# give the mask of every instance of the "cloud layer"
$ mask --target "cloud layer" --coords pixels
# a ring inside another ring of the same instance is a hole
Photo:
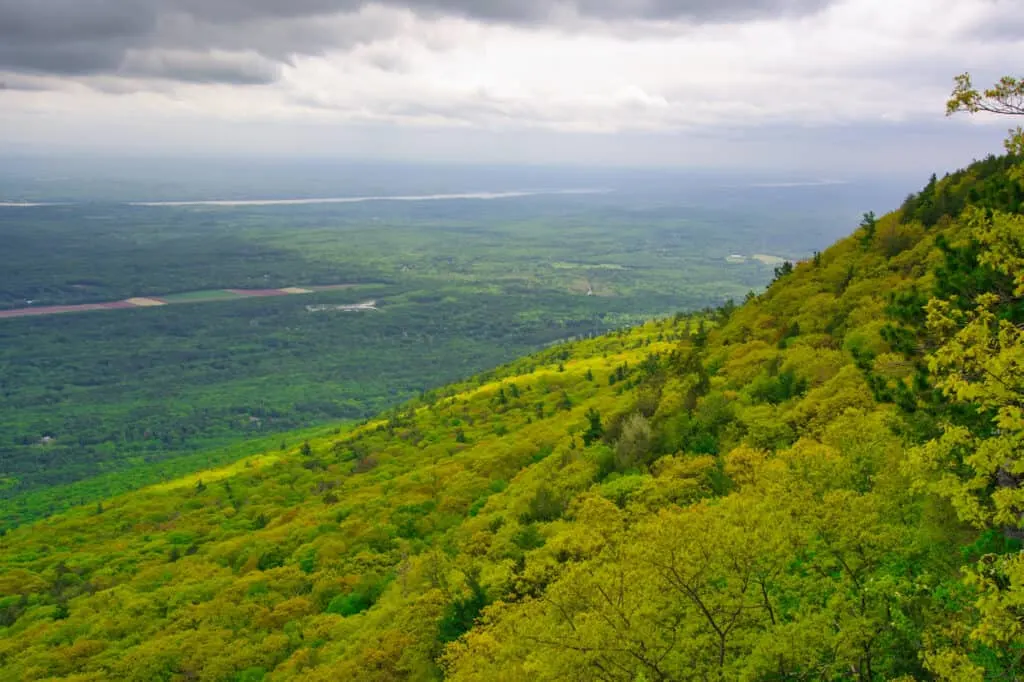
[[[240,50],[282,60],[296,54],[314,54],[372,39],[390,27],[371,22],[333,21],[339,18],[356,17],[375,7],[391,8],[426,17],[456,16],[477,21],[549,25],[568,25],[589,20],[688,20],[697,22],[806,13],[820,8],[826,0],[577,0],[573,2],[538,0],[385,0],[375,3],[355,0],[147,0],[0,0],[0,68],[16,71],[64,74],[116,72],[131,55],[141,50]],[[237,82],[233,72],[222,70],[228,82]],[[189,80],[193,70],[184,69],[181,80]],[[198,69],[198,75],[205,80],[207,69]]]
[[[907,125],[939,118],[952,75],[971,68],[982,81],[1013,65],[1005,62],[1024,47],[1024,20],[1016,0],[437,0],[0,0],[0,129],[0,141],[44,133],[72,115],[114,133],[109,121],[134,117],[153,125],[271,124],[283,138],[297,127],[370,126],[452,131],[481,130],[505,134],[528,130],[583,134],[667,134],[722,139],[753,129]]]

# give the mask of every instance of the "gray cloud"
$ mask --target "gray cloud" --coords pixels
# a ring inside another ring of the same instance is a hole
[[[28,44],[43,42],[55,43],[119,39],[135,37],[154,28],[160,9],[154,2],[121,2],[117,0],[45,0],[29,2],[22,0],[1,0],[0,5],[0,37],[5,43]]]
[[[0,78],[0,94],[4,91],[43,92],[50,90],[51,86],[37,78],[30,76],[9,75],[8,77]]]
[[[700,22],[742,19],[763,16],[777,16],[781,14],[802,14],[816,11],[829,4],[829,0],[544,0],[385,0],[383,4],[409,8],[413,11],[447,13],[489,21],[542,22],[571,13],[587,18],[616,20],[629,19],[663,20],[668,19],[682,19]],[[323,4],[328,0],[308,0],[309,4]],[[273,0],[264,0],[264,4],[273,4]],[[364,4],[354,2],[338,4]]]
[[[14,43],[0,44],[0,69],[19,72],[67,75],[77,75],[116,70],[123,58],[127,45],[80,43],[56,43],[42,42],[37,44],[21,45]]]
[[[415,157],[543,162],[738,164],[866,164],[888,169],[893,163],[925,162],[926,152],[954,157],[976,150],[998,150],[1006,124],[962,116],[950,122],[942,117],[953,74],[970,69],[979,84],[991,82],[1024,43],[1018,0],[824,0],[788,2],[621,0],[474,0],[381,0],[365,5],[353,0],[0,0],[0,101],[0,145],[16,148],[161,150],[175,154],[224,152]]]
[[[410,61],[400,50],[381,50],[371,50],[365,57],[367,63],[382,71],[396,73],[405,73],[409,71],[411,66]]]
[[[278,70],[249,57],[211,57],[209,52],[217,50],[253,53],[284,63],[294,56],[345,48],[392,34],[397,29],[385,15],[359,12],[375,4],[430,17],[452,15],[481,21],[523,24],[559,24],[572,18],[602,21],[682,20],[694,23],[730,21],[784,14],[805,14],[819,10],[832,0],[547,0],[354,0],[0,0],[0,70],[28,73],[70,75],[103,74],[144,75],[195,82],[266,83],[276,77]],[[187,49],[198,53],[189,58],[178,52]]]
[[[401,30],[401,17],[385,13],[367,14],[345,13],[316,16],[274,17],[261,16],[228,24],[214,22],[192,14],[178,13],[161,16],[156,36],[147,41],[158,46],[197,50],[218,49],[236,51],[253,51],[280,62],[288,62],[292,56],[318,54],[328,49],[347,49],[359,44],[392,36]]]
[[[146,78],[154,78],[199,83],[223,83],[239,85],[254,85],[271,83],[278,79],[280,64],[253,53],[206,53],[182,51],[152,50],[143,52],[135,51],[128,52],[118,71],[122,75]]]
[[[136,4],[123,3],[116,0],[45,0],[41,2],[25,2],[21,0],[0,0],[0,69],[69,75],[111,70],[117,68],[127,47],[151,33],[157,22],[158,12],[156,6],[144,2]]]
[[[1024,38],[1024,15],[1020,7],[1012,6],[1006,2],[998,3],[1000,11],[993,11],[979,24],[968,29],[970,34],[984,39],[1020,41]]]

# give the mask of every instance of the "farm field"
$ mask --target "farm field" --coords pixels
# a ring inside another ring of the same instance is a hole
[[[158,296],[134,297],[123,300],[101,303],[13,308],[0,311],[0,319],[67,313],[125,309],[141,307],[153,307],[172,304],[193,303],[233,300],[250,297],[280,296],[310,294],[319,291],[335,291],[353,287],[358,285],[340,284],[306,288],[300,287],[287,287],[276,289],[222,289],[187,292]]]

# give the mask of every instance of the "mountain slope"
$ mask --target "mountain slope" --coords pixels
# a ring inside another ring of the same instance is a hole
[[[1021,671],[1020,607],[1024,576],[1019,550],[1023,372],[1024,228],[1012,158],[985,162],[930,185],[895,214],[866,220],[854,235],[796,268],[783,267],[766,293],[701,317],[665,320],[617,334],[556,347],[460,385],[448,387],[351,431],[60,516],[7,534],[0,555],[0,672],[5,679],[391,680],[396,679],[516,680],[849,679],[1010,679]]]

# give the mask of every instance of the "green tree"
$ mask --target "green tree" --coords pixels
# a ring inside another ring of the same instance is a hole
[[[980,91],[974,87],[970,73],[963,73],[954,78],[955,85],[947,104],[947,116],[962,111],[971,113],[986,112],[1004,115],[1024,115],[1024,80],[1005,76],[990,88]]]
[[[794,271],[793,263],[789,261],[784,261],[781,265],[774,268],[774,274],[773,283],[786,277]]]
[[[874,240],[877,229],[877,220],[874,212],[868,212],[863,215],[860,225],[862,232],[860,239],[862,249],[867,250],[869,249]]]
[[[588,421],[588,425],[582,436],[583,441],[585,446],[589,446],[600,439],[604,433],[600,412],[595,408],[591,407],[585,415]]]
[[[971,296],[934,297],[926,306],[926,325],[936,349],[928,356],[928,369],[946,400],[966,413],[983,417],[968,425],[949,423],[941,436],[910,451],[905,466],[918,488],[949,501],[961,519],[984,533],[1002,533],[1004,541],[993,544],[975,565],[964,566],[965,581],[974,594],[974,619],[967,624],[972,641],[1004,655],[987,657],[983,666],[994,679],[1015,677],[1024,666],[1024,652],[1019,645],[1024,633],[1019,614],[1024,606],[1024,557],[1019,550],[1024,529],[1024,331],[1006,312],[1024,298],[1024,216],[1003,214],[974,209],[963,217],[968,239],[976,248],[977,265],[1013,280],[1012,290],[1001,294],[991,288],[976,290]],[[983,678],[982,666],[978,666],[977,644],[962,646],[939,646],[926,653],[930,669],[944,679]]]
[[[639,413],[634,413],[623,424],[621,436],[616,443],[615,450],[615,460],[618,470],[626,470],[646,464],[653,445],[653,433],[649,420]]]
[[[959,112],[976,113],[983,112],[1001,115],[1024,116],[1024,80],[1008,76],[1004,76],[990,88],[980,91],[974,86],[969,72],[955,76],[953,90],[947,103],[946,111],[948,116]],[[1020,126],[1011,130],[1004,144],[1008,153],[1016,155],[1024,155],[1024,128]]]
[[[442,643],[452,642],[456,640],[472,628],[477,618],[488,602],[486,593],[480,583],[479,576],[480,570],[470,570],[466,575],[466,580],[469,594],[456,597],[448,606],[438,625],[438,640]]]

